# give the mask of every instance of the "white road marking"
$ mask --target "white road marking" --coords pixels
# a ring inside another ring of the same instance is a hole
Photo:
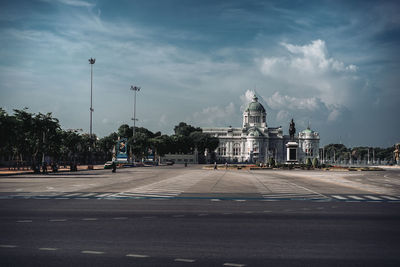
[[[54,251],[58,249],[59,248],[39,248],[39,250],[46,251]]]
[[[118,220],[125,220],[129,218],[126,217],[115,217],[111,219]]]
[[[81,253],[86,254],[104,254],[104,252],[98,251],[81,251]]]
[[[142,258],[146,258],[151,257],[147,255],[135,254],[128,254],[125,256],[129,257]]]
[[[380,197],[391,200],[400,200],[396,198],[395,197],[387,196],[380,196]]]
[[[224,263],[223,266],[239,267],[247,266],[244,264],[230,263]]]
[[[348,196],[351,198],[357,200],[365,200],[362,198],[357,196],[351,195]]]
[[[180,218],[186,216],[184,215],[175,215],[171,217],[177,218]]]
[[[97,218],[84,218],[81,220],[86,221],[95,221],[99,219]]]
[[[105,197],[111,195],[111,193],[104,193],[106,194],[101,194],[95,196],[97,197]]]
[[[19,220],[16,222],[21,223],[30,223],[33,221],[31,220]]]
[[[51,219],[48,221],[53,222],[63,222],[68,220],[66,219]]]
[[[14,245],[0,245],[0,248],[15,248],[18,246]]]
[[[235,201],[240,202],[245,202],[247,200],[241,199],[235,199]]]
[[[20,188],[19,189],[15,189],[16,192],[19,192],[24,190]]]
[[[59,198],[54,198],[60,200],[65,200],[70,198],[62,197],[57,197]]]
[[[364,197],[369,199],[376,200],[383,200],[379,198],[374,196],[365,195]]]
[[[222,201],[219,199],[211,199],[211,201]]]
[[[188,259],[176,258],[178,259],[174,259],[174,261],[178,262],[182,262],[191,263],[196,261],[193,259]]]
[[[337,195],[333,195],[331,196],[337,199],[344,200],[345,200],[348,199],[342,196]]]
[[[73,194],[69,194],[63,195],[66,197],[70,197],[80,195],[83,193],[71,193]]]

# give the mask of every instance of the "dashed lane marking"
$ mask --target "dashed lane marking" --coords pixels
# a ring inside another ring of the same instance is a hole
[[[118,220],[125,220],[129,218],[126,217],[115,217],[111,219]]]
[[[127,254],[126,257],[142,258],[148,258],[151,256],[139,254]]]
[[[223,266],[239,267],[247,266],[244,264],[230,263],[224,263]]]
[[[235,199],[235,201],[240,202],[245,202],[247,200],[243,199]]]
[[[51,219],[48,221],[53,222],[63,222],[68,220],[66,219]]]
[[[19,220],[15,222],[19,223],[30,223],[33,221],[31,220]]]
[[[211,199],[211,201],[222,201],[219,199]]]
[[[196,261],[193,259],[188,259],[178,258],[173,260],[177,262],[181,262],[192,263]]]
[[[171,217],[177,218],[181,218],[185,216],[186,215],[174,215]]]
[[[46,251],[55,251],[59,249],[57,248],[39,248],[39,250]]]
[[[86,251],[81,251],[81,253],[86,254],[95,254],[99,255],[100,254],[104,254],[104,252],[98,251],[88,251],[84,250]]]
[[[84,218],[81,220],[86,221],[95,221],[99,219],[97,218]]]
[[[14,245],[0,245],[0,248],[15,248],[18,246]]]

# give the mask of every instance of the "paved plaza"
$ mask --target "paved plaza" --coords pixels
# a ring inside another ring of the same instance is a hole
[[[190,167],[174,166],[131,168],[119,168],[116,174],[108,170],[50,173],[45,175],[37,174],[29,174],[0,177],[0,198],[43,198],[116,199],[143,198],[207,198],[224,199],[291,200],[332,201],[379,201],[400,202],[400,169],[395,169],[384,171],[349,172],[289,170],[235,170],[227,169],[210,170],[202,169],[200,165]]]

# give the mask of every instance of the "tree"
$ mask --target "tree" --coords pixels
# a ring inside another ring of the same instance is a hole
[[[312,162],[312,166],[315,168],[317,168],[319,164],[319,162],[317,158],[313,158]]]
[[[202,129],[198,127],[196,128],[183,122],[181,122],[176,126],[174,128],[175,135],[180,135],[187,136],[191,135],[189,134],[196,131],[201,132],[202,132]]]
[[[112,157],[112,150],[114,146],[115,146],[118,139],[118,134],[114,132],[109,135],[102,138],[100,138],[100,139],[97,143],[98,148],[102,155],[102,159],[105,161],[110,160]]]

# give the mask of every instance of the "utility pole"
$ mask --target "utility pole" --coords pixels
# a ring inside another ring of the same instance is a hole
[[[93,107],[93,99],[92,101],[93,92],[92,87],[93,89],[93,66],[95,63],[96,59],[91,58],[88,60],[91,67],[91,82],[90,101],[90,136],[89,134],[90,140],[90,144],[89,148],[90,156],[89,154],[90,160],[90,164],[91,164],[92,158],[92,148],[93,144],[92,127],[92,114],[94,110]],[[90,166],[92,167],[91,165]]]
[[[132,148],[133,144],[135,141],[136,119],[136,94],[139,90],[140,92],[141,87],[135,86],[131,86],[130,90],[134,91],[134,97],[133,114],[133,119],[132,117],[133,123],[133,131],[132,140],[132,144],[130,148],[132,157],[132,163],[134,163],[133,159]]]

